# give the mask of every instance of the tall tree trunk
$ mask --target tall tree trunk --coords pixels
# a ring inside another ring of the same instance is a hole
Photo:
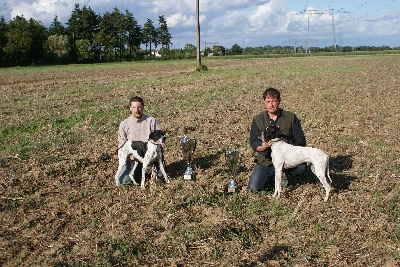
[[[197,68],[196,68],[199,72],[201,69],[201,58],[200,49],[201,51],[200,42],[200,30],[199,13],[199,0],[196,0],[196,12],[197,30]]]
[[[149,48],[150,54],[150,58],[152,58],[152,53],[151,42],[149,42]]]

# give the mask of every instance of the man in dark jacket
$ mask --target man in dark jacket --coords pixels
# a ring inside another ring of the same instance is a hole
[[[272,163],[271,152],[271,141],[267,142],[260,139],[260,134],[264,131],[266,127],[273,125],[274,126],[279,127],[282,139],[289,144],[300,146],[305,146],[306,142],[304,134],[299,120],[295,114],[280,108],[280,104],[281,100],[280,93],[276,88],[267,88],[263,94],[263,98],[266,110],[255,116],[252,122],[250,132],[250,146],[256,153],[255,163],[256,163],[248,182],[248,188],[252,191],[259,191],[264,190],[269,186],[273,187],[274,182],[275,170]],[[290,175],[296,176],[301,174],[305,171],[307,166],[305,163],[295,168],[284,171],[287,175],[282,176],[282,185],[287,187],[288,183],[287,176]]]

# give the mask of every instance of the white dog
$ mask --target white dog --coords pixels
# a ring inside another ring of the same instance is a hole
[[[327,201],[330,193],[330,187],[326,179],[327,176],[332,183],[332,181],[329,175],[329,157],[321,150],[316,148],[308,147],[294,146],[286,143],[279,137],[279,133],[277,128],[273,126],[268,126],[263,133],[263,138],[265,142],[272,141],[272,151],[271,155],[273,164],[275,169],[275,186],[274,197],[279,197],[281,190],[281,181],[283,168],[287,169],[296,167],[301,164],[304,163],[312,164],[312,170],[322,184],[325,190],[325,194],[324,201]]]
[[[119,186],[120,185],[119,181],[118,176],[121,170],[126,163],[129,156],[133,162],[133,166],[129,174],[131,181],[135,184],[137,184],[133,176],[135,170],[137,166],[139,161],[143,164],[142,171],[141,188],[144,189],[145,187],[145,174],[148,166],[157,160],[161,171],[167,184],[170,182],[165,170],[162,158],[162,152],[161,147],[165,148],[164,139],[165,141],[165,132],[159,130],[155,130],[150,134],[148,142],[145,143],[137,141],[128,141],[123,144],[118,150],[119,165],[117,172],[115,176],[116,185]],[[139,149],[140,145],[144,151],[145,149],[144,157],[139,156]]]

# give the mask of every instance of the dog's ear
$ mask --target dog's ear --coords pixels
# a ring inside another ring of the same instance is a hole
[[[278,128],[275,126],[269,126],[265,128],[264,135],[264,139],[270,140],[277,137],[279,135],[278,132]]]
[[[277,136],[280,136],[281,134],[281,130],[279,126],[276,126],[276,132]]]
[[[277,130],[275,126],[268,126],[268,128],[267,126],[265,130],[266,132],[271,134],[276,133]]]

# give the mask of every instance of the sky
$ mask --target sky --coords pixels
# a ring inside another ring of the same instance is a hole
[[[400,47],[400,0],[265,0],[199,0],[199,5],[201,42],[201,49],[215,45],[220,45],[230,49],[235,43],[241,47],[284,46],[323,47],[336,45],[341,46],[379,46]],[[106,12],[112,12],[116,6],[123,14],[127,10],[132,14],[142,27],[149,18],[158,28],[158,18],[163,15],[166,20],[169,30],[172,36],[172,43],[171,48],[182,48],[187,44],[196,45],[196,0],[21,0],[2,0],[0,4],[0,16],[4,16],[7,22],[18,16],[23,16],[27,19],[33,18],[42,22],[45,27],[49,27],[55,16],[65,25],[71,15],[77,2],[81,8],[90,7],[97,14],[102,15]]]

